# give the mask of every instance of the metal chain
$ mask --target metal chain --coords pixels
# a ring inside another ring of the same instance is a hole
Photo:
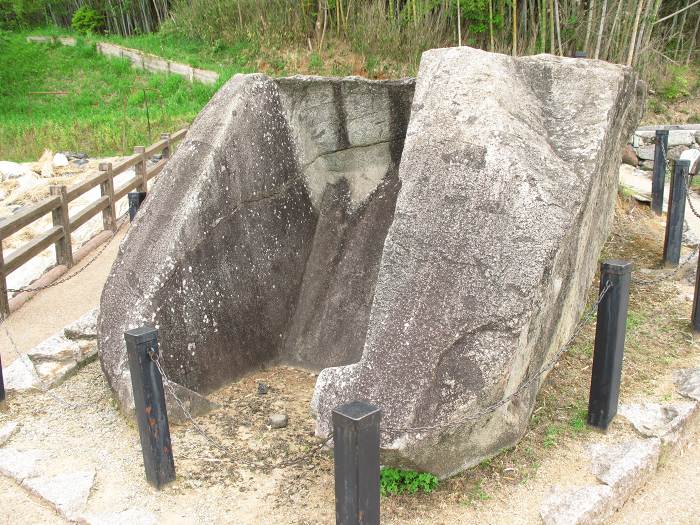
[[[686,185],[686,199],[690,208],[692,213],[697,217],[700,218],[700,213],[696,209],[694,205],[690,196],[691,190],[691,185],[693,176],[692,174],[688,174]]]
[[[479,419],[495,411],[499,408],[509,403],[521,394],[527,389],[538,379],[547,372],[554,368],[561,356],[564,354],[583,328],[594,316],[599,305],[608,291],[613,287],[612,281],[608,281],[594,303],[590,307],[588,312],[582,317],[576,326],[571,336],[556,354],[550,362],[522,383],[513,393],[499,401],[474,413],[466,414],[456,419],[445,423],[427,426],[413,427],[396,427],[386,426],[379,429],[383,432],[395,432],[414,433],[435,430],[468,422]]]
[[[125,223],[126,215],[117,221],[116,229],[108,240],[104,243],[93,257],[84,265],[80,269],[65,277],[55,281],[47,285],[34,287],[28,286],[17,288],[8,288],[7,292],[11,293],[30,292],[40,291],[58,286],[72,279],[83,272],[98,259],[116,237],[116,234],[119,228]]]
[[[254,462],[236,457],[230,449],[218,440],[209,434],[199,425],[181,400],[177,395],[172,385],[177,383],[170,380],[163,368],[160,356],[151,349],[149,356],[156,366],[162,377],[164,385],[183,413],[194,429],[211,445],[226,455],[228,459],[239,464],[243,464],[254,468],[259,466]],[[323,438],[321,442],[316,444],[308,451],[293,459],[277,464],[273,465],[274,468],[291,466],[305,461],[313,456],[318,452],[332,439],[332,435]]]
[[[698,252],[698,249],[692,251],[681,261],[677,267],[657,278],[647,280],[636,278],[631,282],[633,284],[646,287],[660,283],[671,279],[677,275],[681,270],[691,262],[693,258]]]

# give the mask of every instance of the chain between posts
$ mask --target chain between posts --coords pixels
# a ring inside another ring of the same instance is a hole
[[[681,261],[677,267],[657,278],[646,280],[636,278],[632,280],[632,284],[645,287],[657,284],[671,279],[675,276],[692,261],[693,257],[698,253],[698,249],[692,251]]]
[[[398,432],[415,433],[440,429],[462,423],[479,419],[495,411],[499,408],[509,403],[521,394],[543,375],[554,367],[560,358],[568,349],[571,344],[576,338],[585,325],[596,315],[597,308],[609,290],[613,287],[612,283],[608,281],[589,310],[580,320],[577,324],[572,334],[566,342],[550,361],[550,362],[526,380],[511,394],[499,401],[474,413],[466,414],[449,422],[430,426],[410,427],[405,428],[386,426],[379,430],[383,432]]]
[[[254,468],[259,466],[253,462],[236,457],[229,448],[206,432],[196,421],[180,398],[177,395],[173,386],[176,383],[170,380],[163,368],[160,356],[153,351],[149,351],[149,356],[155,365],[162,377],[164,386],[168,391],[186,418],[192,425],[196,432],[200,434],[211,445],[226,455],[229,460]],[[310,458],[318,452],[332,439],[332,435],[326,437],[320,442],[314,445],[310,450],[295,458],[278,464],[273,465],[274,468],[285,467],[300,463]]]
[[[104,252],[114,239],[116,236],[119,229],[125,221],[126,217],[122,217],[117,223],[116,230],[106,242],[100,247],[95,255],[84,265],[76,271],[65,277],[57,280],[47,285],[34,287],[28,286],[17,288],[7,288],[7,292],[11,293],[32,292],[36,292],[52,288],[60,285],[72,279],[80,274],[93,264]]]
[[[93,404],[83,403],[76,403],[65,400],[56,394],[50,391],[50,386],[49,386],[42,382],[42,392],[61,404],[66,406],[71,409],[75,410],[94,406]],[[11,347],[17,358],[32,376],[36,373],[23,358],[23,356],[20,352],[16,343],[6,325],[5,320],[1,320],[0,323],[6,336],[10,342]]]

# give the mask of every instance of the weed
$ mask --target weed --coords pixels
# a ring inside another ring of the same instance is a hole
[[[552,424],[547,427],[545,434],[545,437],[542,445],[546,448],[552,448],[557,446],[557,438],[561,433],[563,429],[560,425],[556,424]]]
[[[640,312],[629,309],[626,322],[626,329],[628,333],[632,333],[636,331],[646,320],[644,315]]]
[[[660,95],[665,99],[669,101],[674,101],[680,98],[687,97],[690,93],[690,88],[687,76],[687,68],[679,67],[671,67],[667,78],[663,81],[659,91]]]
[[[576,407],[574,415],[571,418],[569,423],[571,428],[574,433],[578,433],[583,431],[587,429],[587,418],[588,414],[587,409]]]
[[[310,54],[309,67],[312,72],[318,73],[322,71],[323,65],[323,60],[319,54],[314,52]]]
[[[467,495],[467,500],[461,502],[461,504],[465,506],[469,506],[478,501],[483,502],[490,500],[491,496],[483,489],[482,482],[483,481],[479,480]]]
[[[402,494],[406,493],[413,494],[421,490],[425,493],[430,493],[437,487],[438,483],[437,477],[429,473],[392,468],[383,468],[380,472],[380,491],[383,496]]]

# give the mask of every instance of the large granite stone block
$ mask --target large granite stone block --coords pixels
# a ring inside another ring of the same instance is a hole
[[[384,247],[363,354],[358,363],[323,370],[319,376],[312,406],[318,415],[317,434],[326,436],[331,430],[330,410],[355,398],[382,407],[382,443],[387,461],[446,476],[473,465],[515,443],[525,431],[543,376],[498,409],[479,417],[479,413],[510,396],[562,348],[581,315],[588,289],[613,217],[620,152],[638,120],[644,89],[630,69],[597,61],[558,58],[546,55],[517,58],[466,48],[428,50],[422,57],[399,173],[402,186]]]

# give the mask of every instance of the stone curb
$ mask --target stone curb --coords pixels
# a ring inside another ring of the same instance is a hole
[[[541,504],[540,515],[545,525],[602,525],[635,494],[656,472],[660,459],[686,443],[688,426],[700,412],[700,368],[679,370],[674,373],[674,380],[679,394],[692,400],[666,404],[648,403],[621,405],[617,414],[628,420],[639,434],[640,438],[610,444],[596,443],[590,447],[591,471],[600,483],[593,485],[565,488],[554,485]]]

